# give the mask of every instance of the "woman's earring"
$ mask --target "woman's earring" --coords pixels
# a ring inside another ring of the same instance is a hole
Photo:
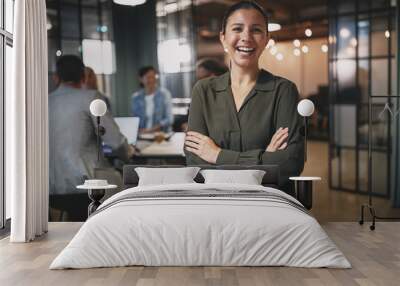
[[[224,47],[224,52],[227,53],[228,53],[228,48]]]

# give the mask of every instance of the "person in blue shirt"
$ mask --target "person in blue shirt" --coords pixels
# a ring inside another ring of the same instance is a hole
[[[131,115],[140,118],[139,129],[139,133],[148,133],[160,131],[168,132],[171,131],[171,127],[173,122],[172,107],[172,101],[170,92],[164,88],[159,87],[157,84],[157,72],[155,68],[151,66],[141,67],[139,71],[140,84],[142,88],[132,95],[131,104]]]

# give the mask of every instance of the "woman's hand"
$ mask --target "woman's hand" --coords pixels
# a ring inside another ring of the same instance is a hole
[[[267,148],[266,151],[269,152],[274,152],[278,150],[282,150],[286,148],[287,146],[287,142],[285,141],[288,137],[288,128],[284,128],[280,127],[273,136],[270,143]]]
[[[221,150],[221,148],[216,145],[212,139],[207,136],[201,134],[193,131],[186,132],[185,143],[185,149],[188,151],[193,153],[202,159],[210,163],[215,164],[218,156]]]

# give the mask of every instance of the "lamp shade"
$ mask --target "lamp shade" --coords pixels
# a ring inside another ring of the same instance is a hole
[[[268,22],[268,32],[273,32],[281,30],[281,25],[277,23],[270,22],[269,24]]]
[[[311,116],[314,112],[314,105],[312,101],[308,99],[303,99],[298,103],[297,110],[300,115],[306,117]]]
[[[106,104],[103,100],[99,99],[94,99],[90,104],[90,111],[93,116],[102,116],[106,113],[107,109],[107,105]]]
[[[134,6],[143,4],[147,1],[145,0],[113,0],[113,2],[117,4],[124,5]]]

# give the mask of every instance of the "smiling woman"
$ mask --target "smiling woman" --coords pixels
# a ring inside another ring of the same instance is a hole
[[[259,68],[258,64],[259,58],[268,43],[268,20],[263,8],[253,1],[242,1],[233,5],[226,11],[220,35],[220,40],[230,60],[230,71],[221,76],[200,80],[193,89],[192,96],[192,102],[189,113],[189,125],[185,143],[187,164],[216,164],[220,165],[229,164],[251,165],[258,164],[280,164],[281,185],[286,184],[289,176],[296,176],[300,174],[303,168],[303,141],[299,132],[302,124],[296,110],[298,98],[298,92],[296,86],[287,79],[275,76],[268,72]]]

